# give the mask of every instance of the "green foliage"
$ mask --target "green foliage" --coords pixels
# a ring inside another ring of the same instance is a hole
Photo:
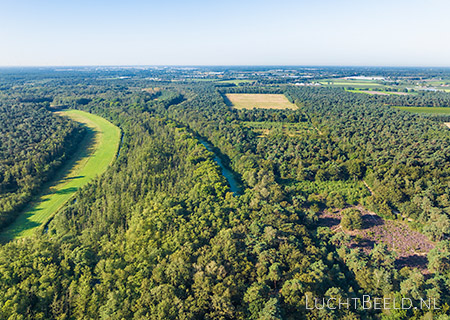
[[[435,272],[443,273],[447,273],[450,267],[450,240],[446,240],[438,243],[435,248],[434,248],[429,252],[427,257],[429,262],[428,265],[429,269]]]
[[[439,123],[434,122],[420,116],[393,109],[383,105],[426,106],[442,105],[443,101],[448,101],[450,95],[445,93],[398,96],[379,96],[349,94],[340,89],[303,87],[305,88],[289,88],[288,94],[303,104],[303,108],[311,117],[312,121],[322,128],[326,128],[331,137],[336,137],[337,150],[348,157],[345,163],[347,173],[357,179],[364,177],[373,192],[372,197],[364,201],[369,208],[387,218],[395,218],[399,211],[403,216],[408,217],[429,228],[426,232],[434,239],[443,239],[448,232],[447,223],[442,224],[446,227],[441,229],[442,222],[432,211],[448,211],[450,206],[442,197],[450,192],[447,176],[450,171],[448,158],[450,147],[450,132]],[[319,178],[324,181],[330,173],[322,166]],[[422,198],[428,198],[431,202],[422,210]],[[438,213],[445,218],[447,214]]]
[[[39,191],[43,184],[54,176],[56,171],[68,160],[85,134],[85,130],[80,125],[59,117],[44,109],[40,103],[31,103],[22,104],[4,99],[0,99],[0,229],[9,225],[23,209],[32,196]]]
[[[214,83],[181,81],[188,71],[167,72],[156,69],[152,71],[130,71],[132,79],[99,80],[97,73],[68,73],[69,77],[50,74],[31,76],[46,80],[31,87],[7,76],[0,86],[0,98],[9,101],[21,96],[39,99],[53,96],[52,106],[66,105],[99,115],[118,125],[125,135],[119,158],[104,174],[79,190],[74,199],[55,216],[44,234],[0,246],[0,319],[281,319],[347,319],[378,317],[377,312],[363,313],[359,310],[305,310],[305,295],[320,297],[361,297],[362,292],[381,297],[425,295],[438,298],[442,306],[450,302],[449,280],[443,274],[447,269],[445,251],[437,250],[430,255],[430,270],[444,271],[425,277],[407,268],[397,272],[394,263],[395,256],[383,245],[377,245],[370,255],[349,247],[351,239],[317,227],[317,212],[325,206],[337,207],[364,201],[393,215],[397,211],[437,226],[449,207],[447,172],[448,138],[439,126],[428,120],[384,107],[384,102],[394,99],[421,103],[429,98],[379,97],[357,95],[334,89],[248,86],[220,88],[229,92],[287,93],[288,98],[302,108],[294,111],[238,111],[228,108]],[[219,150],[226,163],[243,182],[243,195],[233,196],[214,158],[198,141],[203,136]],[[425,314],[392,310],[389,316],[408,318]],[[263,139],[254,132],[256,128],[275,128],[274,132]],[[447,229],[430,228],[429,232],[445,238]],[[298,126],[309,128],[291,136],[288,132]],[[275,84],[277,80],[261,79],[266,84]],[[275,130],[281,123],[290,130]],[[365,187],[362,178],[368,183],[374,194]],[[120,76],[120,72],[111,71],[111,77]],[[149,73],[159,81],[148,80]]]
[[[341,213],[342,217],[341,222],[341,224],[344,229],[351,230],[355,230],[362,229],[363,225],[363,221],[361,212],[357,209],[351,208],[347,208],[349,209],[344,209]]]
[[[258,319],[261,320],[280,320],[282,319],[279,306],[278,299],[274,298],[271,298],[265,305],[262,311],[261,311]]]
[[[20,214],[14,222],[3,230],[0,236],[4,239],[9,239],[31,235],[40,225],[44,223],[56,213],[75,193],[80,188],[91,180],[104,172],[116,156],[120,140],[120,130],[109,122],[102,118],[88,113],[77,110],[69,110],[59,114],[67,116],[89,128],[88,133],[78,146],[77,150],[73,153],[67,163],[53,179],[49,188],[42,194],[34,199],[32,206]]]

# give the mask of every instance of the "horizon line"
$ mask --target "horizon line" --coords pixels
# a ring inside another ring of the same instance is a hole
[[[147,64],[119,64],[103,65],[89,64],[83,65],[78,65],[4,65],[0,65],[0,69],[15,68],[62,68],[103,67],[129,68],[146,67],[197,67],[195,68],[204,67],[330,67],[353,68],[442,68],[450,68],[450,65],[448,66],[407,65],[346,65],[324,64],[248,64],[203,64]]]

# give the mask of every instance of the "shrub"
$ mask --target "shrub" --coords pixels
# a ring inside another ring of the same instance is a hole
[[[363,224],[362,215],[360,211],[356,209],[352,208],[350,208],[342,211],[342,215],[341,224],[343,228],[349,230],[362,229]]]

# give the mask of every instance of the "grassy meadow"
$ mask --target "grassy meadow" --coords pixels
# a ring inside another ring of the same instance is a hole
[[[57,175],[44,187],[43,191],[11,225],[4,230],[0,236],[3,239],[8,240],[32,235],[36,228],[47,222],[73,195],[81,187],[86,184],[98,175],[104,172],[114,159],[117,152],[120,141],[120,129],[105,119],[89,113],[77,110],[68,110],[66,111],[57,112],[58,115],[66,117],[83,124],[87,127],[88,131],[78,149],[72,157],[59,171]]]
[[[432,114],[450,114],[450,107],[410,107],[394,106],[394,108],[401,110],[408,111],[413,113]]]
[[[244,83],[252,83],[256,82],[255,80],[243,79],[235,79],[231,80],[221,80],[217,82],[220,83],[225,84],[223,83],[229,84],[233,84],[238,85]]]
[[[319,83],[325,86],[347,87],[353,87],[357,88],[364,87],[362,88],[375,87],[386,87],[385,85],[375,82],[380,80],[364,80],[360,79],[356,80],[348,79],[323,79],[325,80],[320,80]]]
[[[392,91],[381,90],[377,89],[377,91],[360,90],[352,89],[347,89],[346,87],[345,91],[355,93],[359,93],[373,95],[409,95],[413,93],[400,92]]]

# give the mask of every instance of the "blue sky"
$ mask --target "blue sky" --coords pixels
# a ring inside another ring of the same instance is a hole
[[[378,1],[334,0],[297,1],[283,0],[176,1],[172,0],[161,1],[47,0],[0,0],[0,66],[78,65],[353,65],[404,66],[450,66],[450,0],[407,1],[403,0]]]

